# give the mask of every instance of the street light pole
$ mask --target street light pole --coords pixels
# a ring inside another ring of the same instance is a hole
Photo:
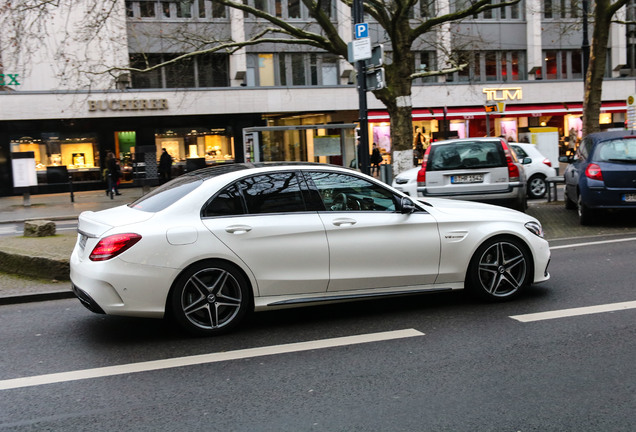
[[[357,81],[359,97],[359,114],[360,130],[359,141],[357,149],[357,154],[359,166],[362,172],[366,174],[370,174],[369,144],[367,105],[365,63],[364,59],[356,61],[357,75]],[[353,14],[354,24],[363,23],[364,17],[363,0],[354,0],[353,5]]]

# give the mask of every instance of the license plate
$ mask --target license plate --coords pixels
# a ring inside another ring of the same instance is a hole
[[[484,178],[483,174],[474,174],[472,175],[459,175],[451,176],[451,183],[454,184],[477,183],[482,183]]]
[[[80,234],[79,245],[82,250],[84,250],[86,245],[87,240],[87,236]]]
[[[623,197],[623,201],[628,202],[636,202],[636,193],[632,193],[630,194],[625,194]]]

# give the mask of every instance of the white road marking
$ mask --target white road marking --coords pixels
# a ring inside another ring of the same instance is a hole
[[[630,241],[636,241],[636,236],[631,238],[624,238],[622,239],[608,240],[591,242],[572,244],[556,246],[550,247],[551,250],[571,248],[574,247],[579,247],[595,245],[613,243],[623,242]]]
[[[553,319],[592,314],[632,309],[636,309],[636,301],[631,301],[627,302],[623,302],[601,305],[575,308],[558,310],[536,313],[512,316],[509,317],[521,322],[530,322]]]
[[[55,383],[64,382],[149,371],[219,362],[271,355],[312,350],[399,339],[425,335],[414,329],[400,330],[352,336],[271,346],[208,354],[151,361],[58,373],[4,380],[0,381],[0,390],[13,389]]]

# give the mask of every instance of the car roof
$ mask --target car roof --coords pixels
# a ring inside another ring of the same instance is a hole
[[[498,137],[475,137],[473,138],[466,138],[452,139],[440,141],[435,141],[430,144],[433,145],[442,145],[455,143],[470,142],[489,142],[496,141],[501,142],[502,139]]]
[[[204,168],[184,174],[184,176],[191,176],[200,178],[202,181],[222,175],[244,170],[259,168],[265,168],[282,167],[286,166],[299,168],[300,167],[334,167],[343,168],[339,166],[329,164],[310,162],[296,162],[282,161],[278,162],[235,163]]]
[[[636,130],[630,130],[608,131],[598,132],[589,134],[586,138],[591,139],[593,143],[597,143],[603,141],[620,138],[632,137],[636,137]]]

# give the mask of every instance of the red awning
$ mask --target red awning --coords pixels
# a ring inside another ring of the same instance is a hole
[[[563,115],[571,114],[578,115],[582,114],[582,103],[545,104],[534,105],[506,104],[504,113],[492,113],[490,118],[503,117],[533,117]],[[447,107],[447,119],[468,119],[485,118],[486,114],[483,106],[475,106],[471,107]],[[413,108],[412,113],[413,121],[430,120],[440,120],[444,118],[444,107],[435,107],[433,108]],[[627,108],[626,101],[602,102],[601,112],[606,112],[610,113],[619,112],[625,112]],[[387,111],[377,110],[368,112],[368,118],[370,122],[390,122],[389,116]]]

